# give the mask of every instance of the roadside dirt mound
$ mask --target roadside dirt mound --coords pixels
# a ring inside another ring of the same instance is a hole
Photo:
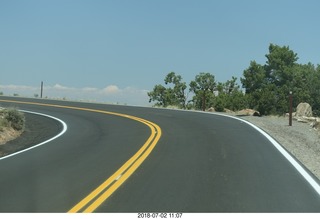
[[[2,130],[0,132],[0,146],[3,145],[8,142],[15,139],[21,135],[22,131],[18,131],[14,129],[11,127],[5,127],[7,128],[2,128]]]

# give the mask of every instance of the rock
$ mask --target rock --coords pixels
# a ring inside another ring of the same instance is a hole
[[[169,105],[165,108],[170,109],[179,109],[179,107],[174,105]]]
[[[301,117],[295,117],[294,119],[298,121],[299,122],[307,123],[316,121],[316,117],[311,117],[303,116]]]
[[[229,114],[234,114],[234,111],[230,110],[226,108],[225,107],[224,112],[225,112]]]
[[[239,112],[238,110],[237,115],[252,116],[260,116],[260,113],[258,111],[251,109],[245,109],[240,111]]]
[[[297,118],[297,122],[306,123],[308,123],[308,121],[302,118]]]
[[[258,111],[254,111],[252,115],[253,116],[260,116],[260,113]]]
[[[319,130],[320,126],[320,118],[315,118],[315,119],[310,125],[310,127],[315,129],[318,130]]]
[[[311,117],[303,116],[302,118],[308,121],[315,121],[318,119],[315,117]]]
[[[216,112],[215,109],[216,108],[211,107],[207,110],[210,112]]]
[[[311,106],[307,103],[300,103],[297,107],[296,114],[295,112],[295,117],[312,117],[312,110]]]

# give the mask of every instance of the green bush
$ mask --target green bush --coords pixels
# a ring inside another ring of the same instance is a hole
[[[9,109],[5,109],[3,115],[4,113],[4,119],[9,123],[12,128],[19,131],[24,130],[25,126],[25,118],[24,114],[20,112],[16,109],[11,108]]]
[[[225,103],[224,100],[223,95],[219,95],[216,99],[214,107],[217,112],[224,112],[225,107]]]

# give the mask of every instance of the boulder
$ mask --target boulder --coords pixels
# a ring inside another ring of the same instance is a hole
[[[251,109],[245,109],[240,111],[239,112],[238,110],[237,115],[248,116],[260,116],[260,113],[258,111]]]
[[[226,108],[225,107],[224,112],[225,112],[229,114],[234,114],[235,112]]]
[[[297,107],[295,115],[295,117],[312,117],[312,110],[311,106],[307,103],[300,103]]]
[[[310,125],[310,127],[315,129],[318,130],[319,130],[320,126],[320,118],[316,118]]]

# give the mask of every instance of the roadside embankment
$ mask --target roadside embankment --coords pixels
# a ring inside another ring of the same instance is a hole
[[[3,145],[8,142],[15,139],[21,135],[24,131],[25,125],[25,117],[23,113],[18,111],[17,109],[9,108],[0,108],[0,146]]]

